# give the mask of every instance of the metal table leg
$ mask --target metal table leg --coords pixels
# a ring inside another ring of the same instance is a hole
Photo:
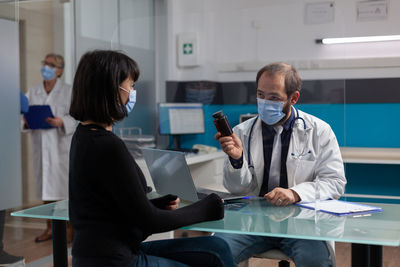
[[[67,249],[66,230],[66,221],[62,220],[52,220],[53,243],[53,259],[54,267],[68,267]]]
[[[351,265],[354,267],[358,266],[373,267],[382,267],[382,246],[375,245],[353,244],[352,245],[352,250]]]

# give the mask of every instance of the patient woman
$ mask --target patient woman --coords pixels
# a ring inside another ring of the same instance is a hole
[[[73,259],[73,266],[164,266],[235,266],[229,247],[223,240],[216,237],[208,237],[173,239],[141,243],[151,234],[173,230],[177,228],[195,223],[223,218],[224,212],[222,200],[214,193],[203,200],[177,210],[179,199],[173,194],[150,200],[146,196],[146,182],[143,174],[121,139],[111,132],[115,123],[124,119],[133,108],[136,101],[136,91],[133,84],[139,79],[139,70],[136,62],[124,54],[116,51],[97,51],[89,52],[82,56],[75,75],[70,110],[70,115],[81,122],[77,128],[72,141],[70,155],[69,196],[69,217],[75,232],[72,251]],[[134,116],[146,116],[143,114],[135,114]]]

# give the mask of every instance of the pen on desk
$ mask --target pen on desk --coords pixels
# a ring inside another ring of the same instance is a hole
[[[241,199],[248,199],[259,200],[266,199],[264,197],[254,196],[245,196]]]

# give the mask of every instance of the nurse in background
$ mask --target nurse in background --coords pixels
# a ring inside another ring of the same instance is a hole
[[[69,114],[69,110],[71,95],[71,86],[66,84],[58,78],[62,76],[64,68],[64,61],[63,56],[51,53],[46,55],[42,63],[41,73],[43,77],[43,83],[29,89],[26,95],[29,100],[30,105],[49,105],[55,118],[47,118],[45,121],[55,128],[48,129],[39,129],[31,131],[33,147],[34,174],[35,174],[37,194],[46,203],[60,200],[68,198],[68,180],[69,150],[72,136],[76,127],[76,121]],[[49,240],[52,236],[51,225],[50,221],[47,221],[47,229],[39,236],[34,241],[39,242]]]

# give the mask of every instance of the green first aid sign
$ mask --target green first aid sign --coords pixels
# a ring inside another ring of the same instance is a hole
[[[184,43],[183,46],[183,53],[184,55],[188,55],[193,54],[193,44],[191,43]]]

